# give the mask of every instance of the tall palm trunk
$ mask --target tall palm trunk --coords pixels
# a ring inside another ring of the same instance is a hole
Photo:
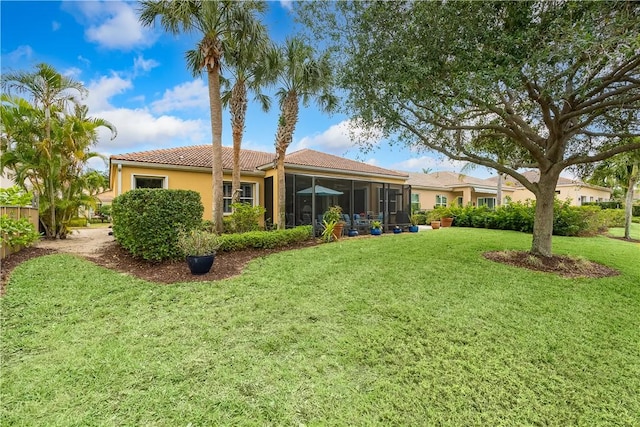
[[[212,141],[212,193],[213,197],[212,204],[212,219],[214,230],[219,233],[223,233],[223,179],[222,156],[222,107],[220,93],[220,64],[218,59],[212,59],[207,61],[208,82],[211,119]]]
[[[278,193],[278,229],[285,229],[286,225],[286,201],[284,161],[287,149],[292,141],[293,134],[297,123],[299,110],[297,93],[294,91],[289,91],[282,105],[276,137],[277,171]]]
[[[246,87],[243,80],[237,80],[232,90],[230,109],[232,117],[233,154],[232,187],[232,202],[235,203],[239,201],[240,197],[240,153],[245,122],[247,106],[248,103]]]

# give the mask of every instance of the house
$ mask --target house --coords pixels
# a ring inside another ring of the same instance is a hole
[[[496,207],[498,188],[497,178],[481,179],[453,172],[411,173],[386,169],[309,149],[305,149],[285,155],[286,227],[309,224],[318,225],[322,220],[322,214],[331,206],[338,205],[342,207],[348,225],[362,225],[379,218],[385,228],[408,223],[408,214],[415,210],[429,210],[439,206],[448,206],[452,204]],[[205,210],[204,218],[212,218],[211,145],[198,145],[113,155],[110,159],[110,191],[98,196],[103,203],[110,203],[110,199],[134,188],[158,188],[191,189],[200,193]],[[266,207],[265,223],[275,223],[278,217],[278,187],[273,153],[241,149],[240,163],[241,175],[241,201]],[[561,177],[556,190],[561,201],[568,198],[576,205],[586,202],[609,199],[612,190]],[[231,214],[231,181],[233,148],[222,146],[224,213]],[[503,201],[534,199],[533,194],[510,177],[504,181],[501,189]],[[524,174],[535,181],[536,177],[531,171]]]
[[[286,155],[285,161],[286,187],[286,219],[288,227],[306,224],[318,224],[323,214],[330,206],[337,205],[341,206],[349,223],[355,217],[380,219],[388,227],[400,223],[407,223],[410,210],[410,187],[407,183],[408,175],[402,172],[398,172],[308,149],[304,149]],[[156,188],[191,189],[200,193],[205,210],[204,218],[212,218],[211,145],[199,145],[114,155],[110,157],[110,183],[114,197],[135,188]],[[240,201],[265,206],[265,222],[272,223],[279,217],[277,198],[278,192],[274,154],[242,149],[240,158],[241,188]],[[222,147],[224,214],[231,214],[231,199],[232,147]]]
[[[411,187],[412,210],[429,210],[441,206],[449,206],[453,203],[462,206],[466,205],[495,207],[498,190],[496,182],[484,179],[476,178],[463,174],[452,172],[435,172],[431,173],[409,173],[409,178],[407,182]],[[513,198],[514,188],[503,185],[502,192],[503,203],[507,197]]]
[[[407,182],[411,187],[412,210],[429,210],[439,206],[449,206],[452,202],[462,206],[470,205],[475,206],[486,206],[493,209],[497,204],[498,182],[498,176],[485,179],[475,178],[467,175],[451,172],[435,172],[430,174],[420,173],[409,173],[409,178]],[[569,199],[572,205],[577,206],[587,202],[608,201],[613,191],[607,188],[588,184],[578,180],[560,177],[556,189],[558,199],[563,201]],[[507,200],[522,201],[535,198],[534,194],[510,176],[503,180],[501,191],[503,203]],[[529,171],[522,174],[531,181],[536,183],[540,177],[537,171]]]
[[[571,179],[561,176],[558,181],[556,188],[557,198],[562,201],[570,200],[572,206],[580,206],[584,203],[593,202],[609,201],[612,194],[612,190],[608,188],[586,183],[578,179]],[[523,201],[527,199],[535,199],[534,194],[527,189],[520,183],[512,177],[507,177],[504,182],[504,186],[513,189],[512,201]],[[539,171],[527,171],[522,173],[530,182],[537,182],[539,179]],[[492,177],[487,180],[493,182],[496,186],[498,177]]]

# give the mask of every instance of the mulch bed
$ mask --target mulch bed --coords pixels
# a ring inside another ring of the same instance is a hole
[[[555,255],[551,257],[536,257],[525,251],[495,251],[482,254],[486,259],[518,267],[532,270],[552,273],[569,278],[598,278],[616,276],[620,274],[618,271],[597,263],[582,259],[566,256]]]
[[[116,243],[112,242],[105,246],[99,257],[86,257],[95,264],[153,282],[169,284],[179,282],[185,282],[214,281],[229,278],[240,274],[248,262],[256,258],[262,257],[278,252],[318,245],[317,241],[314,240],[272,249],[252,249],[230,252],[217,252],[212,270],[208,273],[203,275],[191,275],[185,260],[159,262],[155,263],[132,257],[129,253]],[[4,295],[10,273],[18,265],[23,262],[35,257],[62,252],[49,249],[37,248],[28,248],[10,255],[2,261],[0,272],[0,295]]]

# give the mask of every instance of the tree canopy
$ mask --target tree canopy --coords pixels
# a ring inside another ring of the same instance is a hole
[[[419,149],[437,151],[451,158],[486,166],[514,177],[535,194],[537,201],[532,253],[550,257],[554,196],[558,178],[564,169],[604,160],[616,154],[639,148],[640,143],[629,138],[640,135],[640,40],[637,35],[640,21],[640,4],[632,2],[431,2],[395,1],[391,2],[344,2],[333,4],[304,3],[298,6],[299,15],[316,36],[322,36],[333,49],[341,85],[347,92],[345,108],[365,128]],[[527,168],[539,169],[539,181],[531,182],[520,172]]]

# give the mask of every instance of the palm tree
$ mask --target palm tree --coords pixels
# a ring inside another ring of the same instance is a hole
[[[286,203],[284,162],[286,151],[291,143],[298,119],[300,99],[305,107],[309,105],[311,100],[315,100],[322,111],[330,112],[337,106],[337,98],[329,92],[333,84],[333,79],[328,54],[316,58],[312,47],[306,44],[299,38],[294,37],[286,40],[284,45],[280,50],[277,79],[279,88],[276,94],[279,100],[280,112],[275,140],[278,190],[278,229],[284,229],[286,221],[285,217]]]
[[[265,113],[270,109],[271,99],[261,92],[264,87],[275,82],[277,57],[277,49],[271,44],[264,26],[257,21],[251,26],[247,26],[246,35],[230,41],[224,55],[225,62],[233,76],[233,82],[223,78],[222,82],[225,89],[222,95],[222,104],[230,107],[233,143],[232,198],[234,203],[239,201],[240,185],[240,167],[239,160],[248,102],[248,92],[253,92],[257,101]]]
[[[2,75],[2,89],[14,90],[18,93],[24,93],[30,96],[35,106],[44,110],[44,137],[41,143],[41,154],[45,156],[49,162],[49,179],[55,172],[56,163],[52,156],[54,142],[51,137],[52,115],[54,108],[64,113],[69,103],[78,103],[79,99],[75,95],[84,96],[87,91],[81,83],[62,75],[49,65],[43,63],[37,65],[35,72],[13,72]],[[55,197],[55,189],[53,185],[49,185],[48,197],[52,202]],[[55,209],[51,209],[50,216],[50,224],[56,224]],[[46,237],[56,237],[55,232],[52,236],[49,232]]]
[[[139,21],[146,26],[152,26],[157,18],[160,18],[160,24],[166,32],[174,34],[195,32],[202,36],[196,48],[186,52],[187,67],[196,77],[204,68],[207,73],[210,107],[212,139],[212,186],[213,200],[212,205],[214,229],[218,232],[223,232],[223,181],[222,158],[222,108],[220,84],[221,67],[224,53],[230,41],[239,38],[254,19],[253,13],[262,11],[265,7],[264,2],[250,1],[239,2],[228,0],[215,1],[195,0],[174,1],[170,0],[141,0]]]
[[[599,164],[587,182],[598,185],[608,186],[612,188],[619,188],[624,191],[625,203],[625,225],[624,238],[630,241],[631,237],[630,232],[635,187],[640,181],[640,149],[628,152],[619,154],[606,160]]]

